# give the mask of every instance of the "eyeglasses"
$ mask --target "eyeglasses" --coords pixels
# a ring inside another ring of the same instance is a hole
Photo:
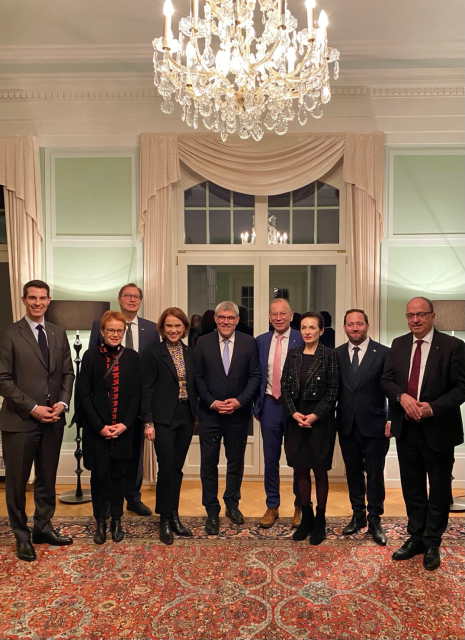
[[[273,312],[269,314],[271,319],[280,318],[284,318],[288,316],[290,312],[286,311],[287,312]]]
[[[407,320],[411,320],[415,318],[415,316],[420,319],[422,319],[426,317],[429,314],[434,313],[431,311],[427,311],[429,312],[408,313],[405,314]]]
[[[124,294],[121,296],[127,300],[133,299],[137,301],[141,300],[141,296],[137,294]]]
[[[126,329],[121,329],[105,328],[105,331],[111,335],[115,335],[121,336],[124,334],[125,330]]]
[[[219,322],[223,323],[225,322],[232,323],[236,320],[237,316],[231,316],[217,315],[216,318],[217,318]]]

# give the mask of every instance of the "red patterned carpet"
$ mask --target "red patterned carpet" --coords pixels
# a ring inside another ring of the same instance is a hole
[[[156,538],[156,519],[125,518],[126,539],[120,544],[109,542],[100,548],[93,544],[91,518],[55,518],[61,531],[74,535],[74,545],[63,548],[36,546],[38,561],[31,564],[17,561],[6,518],[0,518],[0,639],[7,639],[151,639],[312,639],[350,640],[361,639],[462,639],[464,635],[464,526],[462,520],[452,520],[441,549],[442,561],[440,569],[431,573],[423,569],[421,555],[404,562],[392,562],[391,553],[405,538],[405,521],[385,518],[384,524],[389,536],[389,546],[383,549],[362,533],[344,540],[340,534],[342,519],[330,518],[328,539],[318,547],[289,540],[289,522],[284,520],[270,531],[259,531],[256,520],[247,520],[247,527],[235,527],[222,520],[221,538],[205,537],[201,519],[185,518],[197,533],[194,540],[177,540],[171,548],[161,545]]]

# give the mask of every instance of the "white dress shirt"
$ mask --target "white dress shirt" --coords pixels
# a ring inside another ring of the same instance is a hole
[[[274,359],[277,343],[278,331],[277,333],[275,330],[270,345],[267,373],[267,383],[265,393],[272,396],[273,370]],[[280,368],[281,376],[289,347],[289,342],[291,331],[290,326],[287,331],[282,335],[284,339],[280,342],[282,347]]]
[[[132,323],[131,327],[133,339],[133,349],[138,352],[139,350],[139,335],[138,320],[138,316],[137,316],[130,322]],[[122,342],[123,346],[126,346],[126,331],[125,333]],[[129,322],[127,320],[126,324]]]
[[[418,389],[418,394],[416,399],[419,400],[426,365],[427,359],[429,354],[434,333],[434,328],[432,328],[429,333],[422,338],[423,342],[421,346],[421,357],[419,378]],[[409,379],[413,362],[414,354],[417,347],[415,343],[419,340],[413,334],[413,340],[412,347],[409,370]]]
[[[352,364],[354,353],[354,348],[359,347],[358,355],[359,361],[359,366],[363,359],[363,358],[367,351],[370,339],[368,336],[365,341],[358,345],[354,345],[349,341],[348,345],[349,357]]]
[[[46,338],[48,345],[48,339],[44,320],[40,323],[35,322],[37,321],[31,320],[27,315],[23,316],[28,323],[37,342],[38,342],[38,338],[39,332],[37,328],[38,324],[40,324],[43,328],[43,332]]]

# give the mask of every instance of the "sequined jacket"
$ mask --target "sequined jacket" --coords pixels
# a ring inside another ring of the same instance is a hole
[[[304,392],[304,400],[317,402],[314,411],[320,420],[324,420],[334,410],[338,392],[339,381],[337,356],[335,351],[319,343],[315,352],[315,360],[309,371]],[[300,395],[300,376],[302,365],[304,345],[288,351],[281,379],[281,390],[287,415],[291,415],[297,411],[294,402]]]

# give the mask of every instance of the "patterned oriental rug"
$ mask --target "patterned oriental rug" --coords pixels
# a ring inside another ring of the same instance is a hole
[[[422,555],[405,562],[391,561],[391,553],[406,539],[405,518],[387,518],[382,521],[389,539],[388,547],[379,547],[363,532],[348,538],[341,536],[341,530],[348,519],[332,518],[328,519],[328,538],[318,547],[291,541],[290,519],[282,519],[270,530],[259,530],[258,519],[247,519],[245,527],[237,527],[222,518],[219,538],[206,536],[203,529],[204,518],[182,518],[195,531],[195,539],[177,539],[172,547],[159,544],[157,518],[124,517],[125,540],[118,545],[110,541],[99,547],[93,543],[93,520],[87,517],[57,518],[53,521],[62,532],[73,536],[74,544],[69,547],[36,546],[38,560],[32,564],[17,560],[7,518],[0,518],[0,639],[68,640],[73,639],[94,640],[124,638],[131,640],[171,639],[175,640],[296,639],[327,640],[408,639],[417,640],[462,639],[464,635],[464,555],[465,527],[462,519],[452,519],[441,549],[442,565],[436,572],[427,572],[422,568]]]

